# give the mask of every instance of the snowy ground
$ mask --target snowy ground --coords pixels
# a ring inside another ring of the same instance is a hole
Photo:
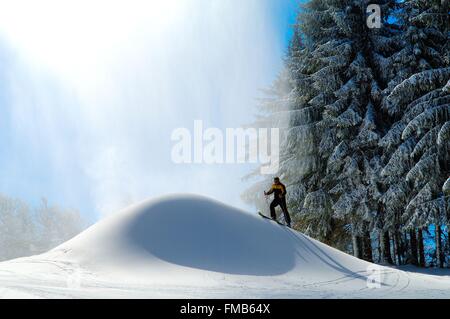
[[[0,297],[5,298],[450,298],[450,273],[442,271],[433,275],[404,271],[392,268],[375,266],[333,249],[302,234],[278,225],[262,218],[202,197],[187,195],[177,195],[147,201],[129,208],[95,225],[75,238],[45,254],[0,263]]]

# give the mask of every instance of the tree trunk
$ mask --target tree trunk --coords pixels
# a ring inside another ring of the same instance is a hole
[[[440,268],[443,268],[444,266],[443,254],[442,247],[442,239],[441,241],[442,234],[441,225],[436,225],[435,233],[436,247],[436,261]]]
[[[417,241],[416,232],[413,228],[411,231],[410,229],[410,240],[411,258],[411,262],[414,266],[418,266],[419,265],[418,256],[418,252]]]
[[[447,235],[447,240],[448,250],[446,251],[450,252],[450,227],[448,224],[447,227],[448,230]],[[447,262],[447,268],[450,268],[450,262]]]
[[[400,235],[398,231],[395,231],[394,235],[395,241],[395,248],[397,255],[398,265],[402,265],[402,244]]]
[[[383,247],[382,241],[382,237],[380,233],[378,236],[378,244],[377,248],[378,258],[378,263],[382,263],[383,262],[382,258],[383,254],[382,251],[383,253],[382,245]]]
[[[408,239],[408,232],[406,231],[403,232],[402,243],[403,243],[402,250],[402,254],[404,262],[406,263],[409,256],[410,247],[410,243]]]
[[[425,255],[424,252],[423,235],[423,231],[424,230],[420,229],[418,231],[418,247],[419,259],[419,263],[420,267],[426,267]]]
[[[397,259],[398,256],[397,251],[397,243],[396,239],[395,232],[391,234],[392,242],[392,249],[394,254],[393,259],[394,265],[400,265],[399,261]]]
[[[363,252],[364,260],[368,261],[369,262],[373,262],[372,243],[369,231],[367,231],[364,236],[363,241]]]
[[[353,253],[355,257],[361,259],[362,257],[361,252],[360,241],[360,237],[356,235],[353,234],[352,237]]]
[[[364,252],[363,241],[363,237],[358,236],[358,245],[359,251],[358,253],[361,259],[364,259]]]
[[[390,248],[390,239],[389,232],[382,232],[380,235],[381,255],[381,259],[382,263],[393,264]]]

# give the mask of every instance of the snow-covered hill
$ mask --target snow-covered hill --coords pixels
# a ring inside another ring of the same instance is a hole
[[[150,297],[181,298],[279,298],[361,298],[450,297],[450,277],[418,274],[385,267],[379,268],[380,276],[373,272],[375,266],[329,247],[306,236],[253,214],[248,213],[207,198],[191,195],[174,195],[143,202],[124,210],[98,223],[73,239],[45,254],[0,263],[0,297],[110,298],[146,298]],[[368,278],[379,280],[379,284],[368,285]]]

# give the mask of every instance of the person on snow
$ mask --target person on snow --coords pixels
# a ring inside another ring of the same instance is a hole
[[[274,194],[274,199],[270,205],[271,218],[275,220],[277,219],[275,209],[278,206],[280,206],[284,214],[285,220],[288,227],[291,227],[291,219],[287,207],[286,198],[286,194],[287,194],[285,185],[280,182],[280,178],[274,178],[274,183],[269,191],[263,193],[267,196]]]

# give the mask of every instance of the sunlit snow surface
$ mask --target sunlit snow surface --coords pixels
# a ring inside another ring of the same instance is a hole
[[[0,297],[5,298],[450,298],[450,274],[429,275],[403,271],[382,266],[378,288],[369,289],[368,277],[372,275],[372,265],[329,247],[298,232],[288,229],[256,215],[242,211],[207,198],[191,195],[174,195],[147,201],[124,210],[100,222],[78,236],[46,254],[0,263]]]

